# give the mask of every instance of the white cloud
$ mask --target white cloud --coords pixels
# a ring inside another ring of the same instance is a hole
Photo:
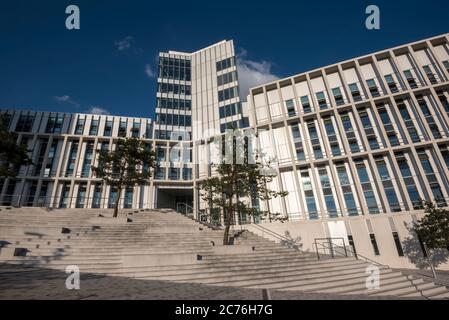
[[[90,109],[89,109],[85,112],[91,114],[104,115],[110,115],[110,112],[107,110],[98,106],[91,106]]]
[[[242,101],[246,101],[247,97],[250,88],[279,79],[279,77],[271,73],[271,63],[263,60],[261,61],[254,61],[247,58],[247,51],[242,48],[236,57],[239,81],[240,93]]]
[[[120,40],[114,42],[114,44],[117,48],[118,51],[122,51],[130,49],[133,42],[134,42],[134,38],[131,36],[126,36],[126,37]]]
[[[156,75],[152,68],[151,69],[151,65],[147,64],[145,67],[145,72],[149,78],[153,78],[157,76]]]
[[[79,104],[72,99],[69,95],[64,95],[62,96],[55,96],[53,97],[55,101],[63,103],[68,103],[75,106],[79,106]]]

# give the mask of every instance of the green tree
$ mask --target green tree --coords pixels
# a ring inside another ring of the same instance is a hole
[[[32,164],[32,162],[28,155],[27,145],[23,144],[17,144],[17,135],[12,133],[8,131],[6,126],[7,122],[5,113],[0,116],[0,177],[13,177],[17,176],[20,166]]]
[[[123,189],[147,182],[152,177],[152,170],[155,165],[155,154],[144,142],[136,138],[127,138],[123,139],[119,139],[116,144],[115,150],[109,151],[105,150],[100,152],[98,159],[98,165],[91,168],[96,176],[103,179],[106,184],[111,186],[117,188],[117,196],[115,204],[113,217],[117,217],[120,198]]]
[[[270,163],[263,163],[257,151],[252,151],[247,139],[237,134],[230,140],[226,138],[222,138],[218,139],[218,148],[221,152],[221,158],[218,163],[210,164],[214,171],[211,176],[200,183],[197,188],[201,197],[210,207],[220,209],[218,210],[209,210],[216,213],[219,210],[219,219],[223,218],[225,230],[224,229],[223,245],[230,245],[230,240],[229,231],[236,214],[244,214],[255,217],[270,213],[260,211],[259,208],[251,206],[251,199],[257,198],[263,201],[269,200],[273,198],[286,196],[288,192],[280,192],[268,189],[268,185],[276,176],[275,170],[270,167]],[[227,150],[233,156],[226,156],[224,150]],[[276,217],[276,215],[271,214],[271,217]]]
[[[421,240],[426,244],[427,248],[435,250],[444,248],[449,250],[449,210],[435,206],[434,202],[426,201],[422,201],[425,215],[424,217],[413,224],[413,228]]]

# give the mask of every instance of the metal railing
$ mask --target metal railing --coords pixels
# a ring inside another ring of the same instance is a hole
[[[317,256],[319,260],[320,258],[318,246],[319,246],[325,250],[329,250],[331,253],[331,258],[335,258],[338,254],[343,255],[346,257],[353,257],[357,260],[361,259],[371,263],[378,266],[389,268],[389,266],[378,262],[369,258],[358,253],[350,246],[346,246],[343,238],[315,238],[315,245],[317,252]],[[336,244],[331,240],[343,240],[343,246]],[[327,240],[320,243],[319,240]]]
[[[301,245],[294,240],[286,237],[275,232],[258,224],[254,223],[250,223],[252,224],[247,224],[258,228],[261,232],[262,230],[262,237],[264,237],[266,232],[269,236],[270,236],[275,238],[280,241],[281,244],[289,246],[289,247],[299,251],[303,251],[300,249]],[[246,229],[246,230],[250,231],[247,229]]]
[[[176,207],[175,211],[186,216],[187,217],[201,224],[214,230],[218,230],[222,229],[222,228],[221,224],[210,222],[206,222],[208,221],[201,218],[208,215],[202,212],[198,211],[197,211],[195,216],[195,211],[193,207],[185,203],[178,202],[180,203],[176,203]]]

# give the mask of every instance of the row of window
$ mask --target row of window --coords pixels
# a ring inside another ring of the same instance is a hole
[[[168,140],[173,140],[177,141],[181,140],[186,141],[191,140],[191,133],[186,131],[178,131],[162,130],[156,129],[155,132],[155,139]]]
[[[181,115],[166,113],[168,114],[163,114],[157,113],[156,116],[156,120],[158,124],[168,125],[179,126],[191,126],[191,116],[189,115]]]
[[[178,80],[191,81],[191,64],[190,60],[164,57],[159,57],[159,63],[158,74],[159,78],[171,79]]]
[[[232,103],[234,104],[230,104],[223,106],[219,107],[219,117],[222,118],[233,116],[242,113],[241,106],[241,104],[239,103]]]
[[[219,102],[237,97],[238,97],[239,93],[238,92],[238,87],[236,86],[234,87],[228,88],[218,91],[218,100]]]
[[[158,167],[157,169],[156,167],[154,179],[157,180],[188,180],[192,180],[192,169],[190,168],[182,168],[182,172],[180,168],[167,168],[169,169],[162,167]]]
[[[191,100],[185,99],[162,98],[161,98],[158,98],[156,107],[159,108],[175,109],[184,110],[191,110]]]
[[[227,129],[232,130],[240,128],[245,128],[249,126],[249,121],[247,117],[243,117],[242,119],[228,122],[220,124],[220,132],[222,133],[226,132]]]
[[[161,93],[169,93],[187,95],[191,95],[191,86],[189,85],[175,84],[158,82],[158,87],[157,91]]]
[[[119,124],[118,133],[118,137],[126,137],[128,132],[128,120],[120,120]],[[85,118],[78,117],[74,133],[76,135],[83,135],[85,128]],[[99,119],[92,119],[89,131],[89,136],[95,136],[99,135]],[[112,120],[106,120],[103,132],[103,136],[108,137],[112,136],[113,129],[114,123]],[[131,136],[137,138],[141,138],[140,134],[141,128],[141,123],[134,121],[130,129],[131,131]],[[152,137],[152,128],[151,123],[147,123],[144,137],[148,139]]]
[[[449,162],[442,164],[438,161],[437,155],[433,155],[432,150],[418,149],[416,159],[409,153],[398,152],[394,154],[394,160],[389,160],[389,157],[379,156],[374,156],[374,163],[370,163],[368,159],[354,158],[353,163],[354,169],[346,162],[335,162],[333,166],[325,165],[316,167],[319,184],[313,184],[309,168],[300,168],[299,173],[301,186],[306,207],[307,218],[313,220],[325,216],[334,218],[345,215],[350,216],[355,216],[366,213],[375,214],[382,212],[396,212],[421,208],[421,199],[427,199],[435,202],[440,207],[447,206],[448,199],[443,190],[445,177],[441,164],[447,166]],[[286,201],[290,204],[298,199],[295,195],[288,195]],[[440,152],[445,154],[445,161],[449,161],[449,151],[445,149]],[[315,192],[321,193],[322,204],[317,205],[318,194]],[[296,219],[298,213],[289,211],[292,219]],[[286,172],[280,175],[282,179],[292,172]],[[289,209],[295,211],[299,208],[297,203],[295,209]],[[286,190],[296,194],[296,190]],[[424,173],[424,177],[420,175],[421,169]],[[292,185],[283,186],[292,189]],[[375,178],[380,176],[380,181]],[[426,180],[421,182],[421,177]],[[410,207],[406,201],[410,201]]]
[[[236,65],[235,61],[235,57],[232,57],[216,62],[216,71],[218,72],[228,68],[230,68]]]
[[[217,85],[219,86],[227,84],[232,82],[237,81],[237,73],[236,71],[232,71],[232,72],[227,73],[217,76]]]

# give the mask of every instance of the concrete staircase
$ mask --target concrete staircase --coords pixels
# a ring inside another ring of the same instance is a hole
[[[47,273],[41,269],[65,270],[68,265],[77,265],[82,273],[89,273],[152,280],[164,280],[176,282],[293,291],[297,290],[337,294],[354,294],[371,296],[424,297],[431,299],[449,299],[448,288],[380,266],[380,289],[367,290],[366,285],[368,263],[351,257],[317,260],[315,253],[305,253],[281,245],[247,231],[234,231],[235,243],[230,252],[222,251],[222,231],[213,230],[170,210],[121,210],[118,219],[111,218],[112,209],[58,209],[50,211],[40,208],[1,208],[0,215],[0,279],[12,284],[14,277],[25,277],[42,276]],[[18,248],[26,249],[26,256],[23,251]]]

